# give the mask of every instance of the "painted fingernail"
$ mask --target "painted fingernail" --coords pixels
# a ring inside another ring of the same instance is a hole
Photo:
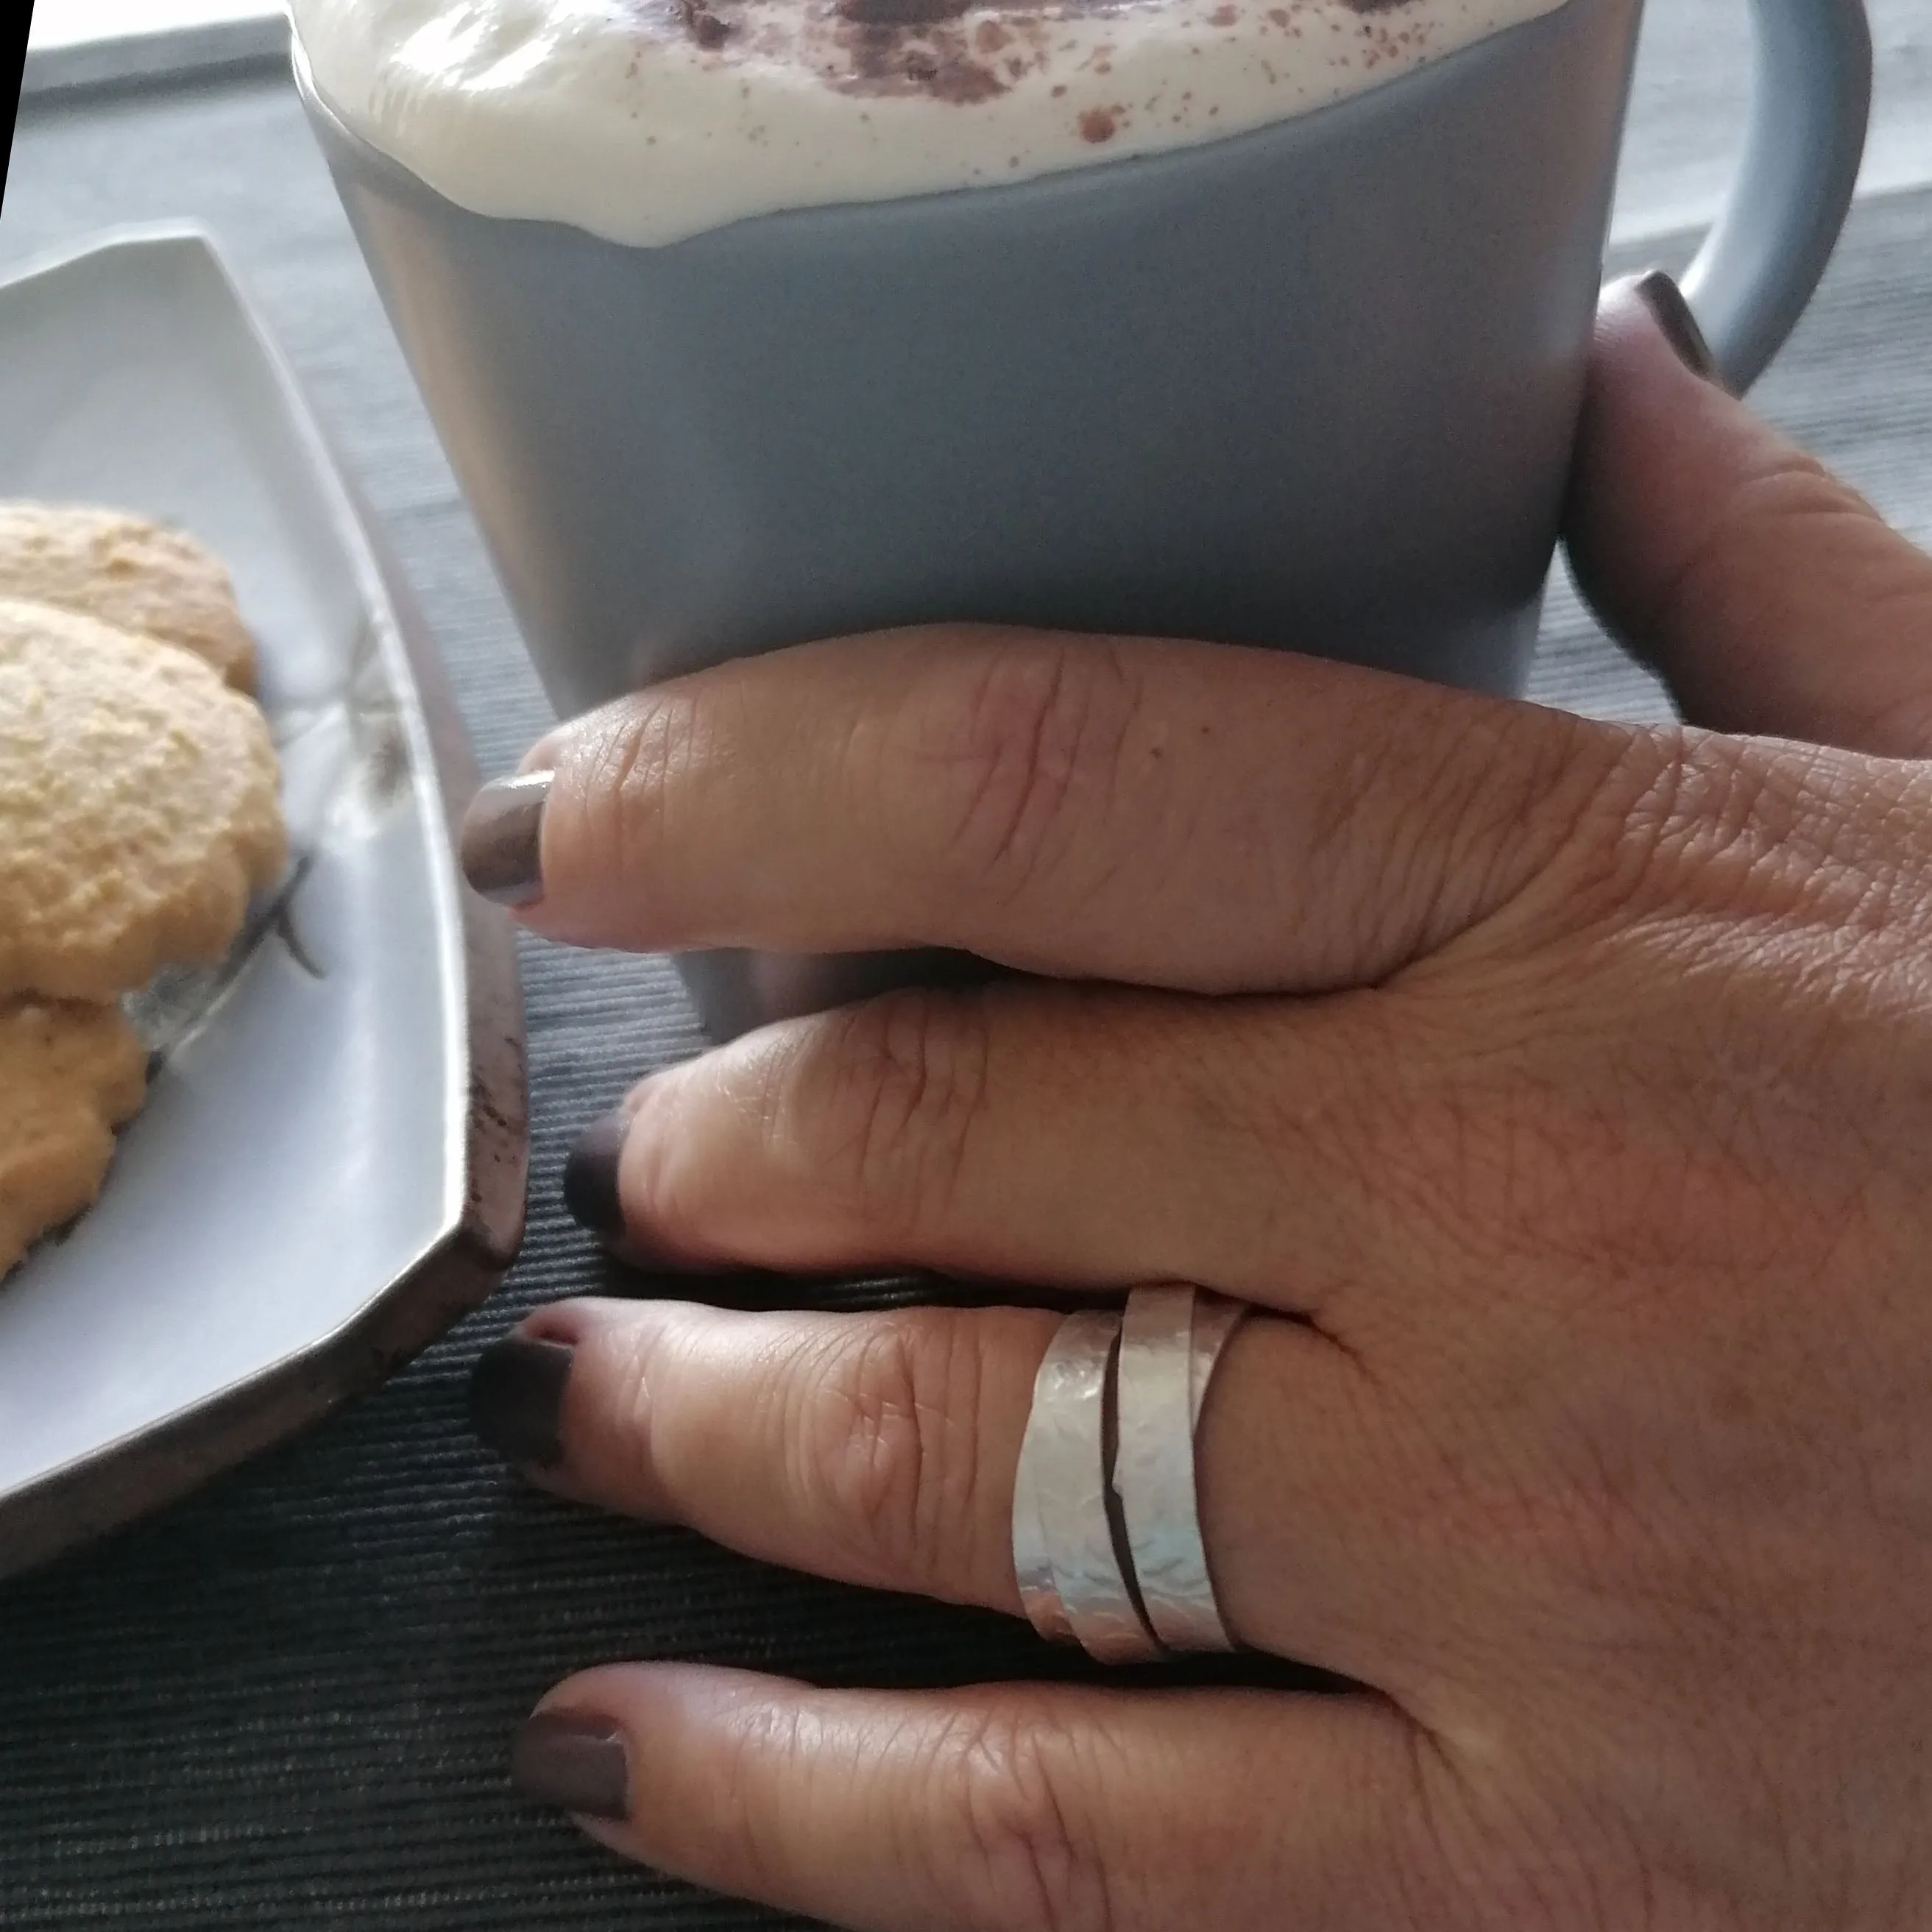
[[[562,1193],[566,1209],[578,1222],[602,1239],[611,1239],[623,1232],[624,1218],[620,1195],[619,1174],[623,1147],[631,1118],[622,1112],[612,1112],[595,1122],[580,1137],[566,1163]]]
[[[593,1712],[553,1711],[536,1713],[524,1724],[512,1748],[510,1780],[515,1791],[530,1800],[582,1816],[612,1822],[625,1822],[631,1814],[630,1784],[626,1743],[620,1726]]]
[[[460,860],[465,875],[476,892],[498,904],[518,907],[532,903],[542,896],[541,842],[543,820],[554,776],[550,772],[538,772],[486,784],[474,797],[465,815],[460,838]]]
[[[1665,337],[1682,362],[1694,374],[1708,381],[1718,381],[1720,374],[1715,357],[1692,310],[1676,280],[1667,272],[1657,268],[1642,275],[1634,284],[1636,293],[1644,301]]]
[[[561,1412],[574,1353],[571,1345],[512,1335],[490,1345],[478,1360],[469,1384],[468,1406],[472,1428],[485,1445],[511,1462],[542,1468],[553,1466],[562,1460]]]

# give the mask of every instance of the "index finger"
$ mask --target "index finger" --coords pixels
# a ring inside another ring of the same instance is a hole
[[[541,821],[541,891],[522,916],[548,936],[582,944],[665,951],[734,945],[823,953],[929,944],[961,949],[1026,971],[1210,992],[1317,990],[1375,981],[1443,943],[1511,898],[1558,850],[1638,742],[1630,734],[1550,711],[1283,653],[1185,643],[951,628],[818,644],[728,665],[629,698],[562,728],[542,749],[554,773]]]

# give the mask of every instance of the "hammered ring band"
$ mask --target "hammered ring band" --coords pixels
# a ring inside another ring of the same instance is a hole
[[[1246,1311],[1244,1306],[1185,1286],[1136,1288],[1122,1310],[1084,1310],[1064,1319],[1040,1366],[1016,1478],[1012,1550],[1023,1605],[1036,1631],[1052,1642],[1077,1642],[1098,1660],[1116,1664],[1154,1661],[1168,1654],[1233,1650],[1215,1594],[1199,1520],[1194,1445],[1214,1369]]]

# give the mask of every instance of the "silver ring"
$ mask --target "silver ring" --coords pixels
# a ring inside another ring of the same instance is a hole
[[[1208,1390],[1223,1350],[1249,1312],[1248,1304],[1197,1290],[1192,1316],[1190,1368],[1191,1420],[1197,1438]]]
[[[1039,1369],[1016,1482],[1014,1530],[1016,1567],[1034,1580],[1028,1612],[1042,1635],[1053,1635],[1054,1607],[1038,1583],[1042,1556],[1066,1630],[1097,1660],[1113,1664],[1150,1661],[1162,1654],[1136,1605],[1118,1557],[1109,1514],[1106,1428],[1108,1388],[1121,1325],[1118,1313],[1093,1310],[1075,1313],[1064,1320]]]
[[[1118,1447],[1114,1473],[1132,1565],[1148,1621],[1164,1646],[1178,1652],[1228,1652],[1235,1648],[1220,1613],[1200,1528],[1195,1446],[1197,1426],[1215,1366],[1245,1310],[1186,1286],[1137,1288],[1129,1298],[1124,1319],[1118,1369]]]
[[[1026,1614],[1038,1634],[1049,1642],[1064,1644],[1075,1640],[1054,1583],[1040,1514],[1036,1468],[1042,1433],[1032,1426],[1030,1415],[1022,1444],[1016,1477],[1012,1528],[1012,1550],[1019,1592]],[[1036,1412],[1040,1399],[1040,1382],[1036,1377],[1034,1401]]]

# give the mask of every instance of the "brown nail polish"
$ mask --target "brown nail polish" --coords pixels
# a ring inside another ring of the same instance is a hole
[[[1667,340],[1686,366],[1703,380],[1715,382],[1721,379],[1717,362],[1699,322],[1676,280],[1666,271],[1652,270],[1636,280],[1635,292],[1643,300]]]
[[[623,1232],[624,1218],[620,1195],[619,1174],[623,1146],[631,1123],[630,1115],[620,1111],[606,1114],[585,1131],[568,1158],[563,1180],[563,1196],[567,1210],[578,1223],[603,1240],[613,1239]]]
[[[526,1720],[512,1744],[509,1774],[513,1787],[525,1798],[581,1816],[612,1822],[624,1822],[630,1816],[631,1804],[627,1747],[622,1730],[610,1720],[593,1713],[560,1710],[538,1712]]]
[[[541,838],[544,817],[554,774],[542,771],[486,784],[475,796],[465,816],[460,838],[460,863],[470,885],[481,895],[499,904],[516,907],[531,904],[542,896]]]
[[[562,1460],[561,1411],[574,1353],[572,1346],[512,1335],[492,1344],[478,1360],[468,1388],[468,1406],[472,1428],[485,1445],[512,1463],[547,1468]]]

